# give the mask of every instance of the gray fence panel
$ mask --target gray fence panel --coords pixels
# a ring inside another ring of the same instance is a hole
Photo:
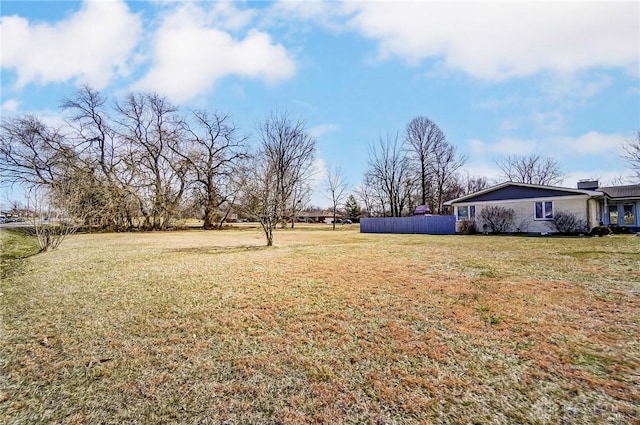
[[[405,217],[383,218],[363,218],[360,222],[360,233],[385,233],[408,234],[422,234],[445,235],[455,234],[455,216],[449,215],[443,216],[421,216]]]

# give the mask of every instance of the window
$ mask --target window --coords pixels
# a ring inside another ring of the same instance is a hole
[[[473,206],[461,206],[457,207],[457,220],[459,221],[474,220],[475,218],[475,206],[471,205]]]
[[[618,225],[618,206],[616,205],[610,205],[609,208],[609,224],[612,225]]]
[[[632,204],[628,204],[623,206],[623,221],[625,226],[631,226],[635,225],[634,205]]]
[[[553,201],[542,201],[540,202],[535,202],[535,220],[551,220],[554,218],[553,211]]]

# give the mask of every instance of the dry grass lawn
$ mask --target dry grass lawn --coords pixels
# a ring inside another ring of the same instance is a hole
[[[265,240],[258,229],[131,234],[75,235],[64,242],[59,250],[26,258],[17,265],[4,263],[0,300],[2,315],[0,347],[0,421],[9,424],[61,423],[66,424],[311,424],[631,424],[640,422],[640,238],[620,235],[603,238],[535,238],[476,236],[376,235],[359,234],[355,225],[332,232],[328,225],[276,232],[274,248],[263,247]]]

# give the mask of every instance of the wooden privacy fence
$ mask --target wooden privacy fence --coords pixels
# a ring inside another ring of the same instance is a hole
[[[444,235],[455,234],[456,223],[453,215],[432,215],[427,216],[398,217],[378,218],[363,218],[360,222],[360,233],[384,233],[407,234],[423,234]]]

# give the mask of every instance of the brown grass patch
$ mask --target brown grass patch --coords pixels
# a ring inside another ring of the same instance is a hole
[[[265,249],[258,230],[197,231],[127,235],[75,235],[57,251],[25,259],[19,271],[2,281],[2,323],[0,415],[9,423],[385,423],[634,423],[640,416],[640,346],[637,329],[640,310],[640,247],[636,238],[621,236],[587,239],[397,235],[364,235],[353,228],[332,232],[321,226],[277,232],[273,249]]]

